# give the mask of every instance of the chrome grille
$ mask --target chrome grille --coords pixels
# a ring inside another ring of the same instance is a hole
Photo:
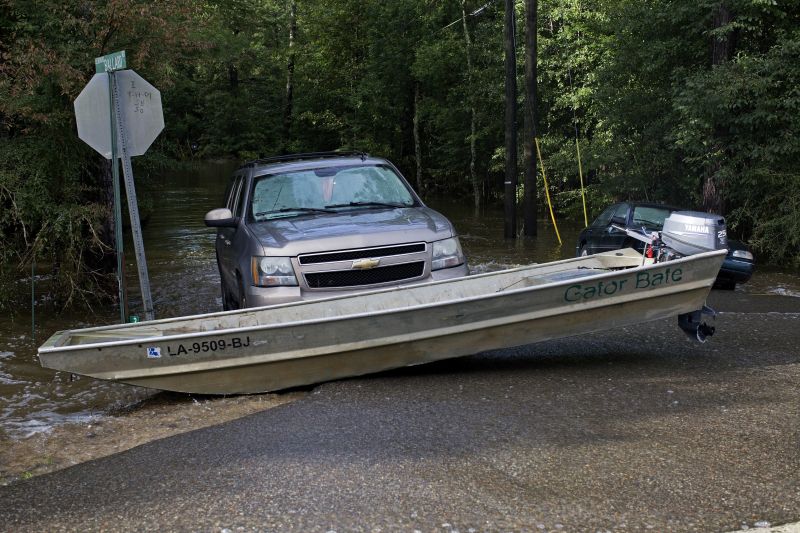
[[[414,243],[402,245],[354,250],[346,250],[314,254],[300,255],[298,258],[300,265],[305,265],[358,259],[383,257],[423,252],[426,250],[426,243]]]

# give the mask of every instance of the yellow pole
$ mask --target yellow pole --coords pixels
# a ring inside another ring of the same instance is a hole
[[[579,172],[581,188],[581,191],[585,224],[588,228],[588,217],[586,205],[585,192],[582,170],[582,166],[580,149],[578,139],[576,135],[576,144]]]
[[[556,234],[556,235],[561,246],[562,242],[557,226],[555,218],[549,193],[549,190],[546,178],[545,171],[538,141],[538,137],[534,137],[535,144],[541,168],[546,197],[548,204],[552,222],[553,222]]]

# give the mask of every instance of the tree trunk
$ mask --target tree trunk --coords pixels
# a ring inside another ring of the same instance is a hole
[[[523,145],[524,173],[524,235],[529,236],[536,236],[538,231],[537,224],[537,181],[536,162],[534,139],[536,135],[537,58],[537,0],[525,0],[525,107],[523,131],[524,137]]]
[[[723,37],[714,37],[712,41],[712,65],[719,65],[726,62],[732,58],[736,43],[736,36],[735,32],[731,32]],[[725,0],[716,6],[713,18],[714,29],[718,29],[728,25],[733,21],[733,15],[731,10]]]
[[[239,84],[239,76],[237,67],[233,64],[231,62],[228,66],[228,72],[229,86],[232,94],[236,94],[238,92]]]
[[[288,150],[289,141],[291,133],[293,105],[293,83],[295,64],[295,41],[297,28],[296,13],[296,0],[290,0],[289,5],[289,33],[286,88],[285,93],[285,103],[283,119],[283,126],[281,148],[281,153],[286,154]]]
[[[469,175],[473,190],[474,206],[476,210],[480,207],[480,198],[481,200],[480,188],[475,170],[476,156],[476,111],[474,99],[472,62],[471,45],[471,39],[467,23],[466,6],[466,0],[461,0],[463,33],[464,34],[466,54],[470,108],[470,154]]]
[[[517,159],[517,106],[516,67],[514,4],[514,0],[505,0],[505,27],[504,32],[505,54],[505,140],[506,160],[504,193],[505,215],[504,234],[505,238],[515,238],[517,233],[516,220]]]
[[[702,188],[703,204],[704,210],[719,214],[724,214],[724,200],[723,195],[724,181],[721,175],[722,161],[716,155],[707,168]],[[725,35],[712,37],[712,47],[711,56],[713,68],[730,60],[733,55],[735,47],[735,33],[731,32]],[[713,16],[714,29],[718,29],[728,25],[733,21],[733,13],[724,0],[716,6]],[[725,127],[715,124],[713,134],[712,153],[723,154],[727,151],[726,140],[729,133]]]
[[[422,175],[422,158],[420,134],[419,127],[420,105],[421,98],[419,84],[415,82],[414,87],[414,102],[413,125],[413,134],[415,155],[416,171],[416,183],[419,194],[424,197],[425,195],[425,184]]]

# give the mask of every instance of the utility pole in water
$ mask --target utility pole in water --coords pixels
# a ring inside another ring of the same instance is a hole
[[[504,189],[505,220],[504,227],[504,235],[506,239],[515,238],[517,234],[516,213],[517,163],[517,135],[516,126],[517,104],[515,34],[514,0],[505,0],[505,27],[504,31],[505,51],[505,139],[506,161]]]
[[[525,0],[525,105],[523,135],[524,193],[523,216],[524,236],[536,236],[538,231],[537,224],[537,179],[535,150],[536,124],[537,63],[537,0]]]

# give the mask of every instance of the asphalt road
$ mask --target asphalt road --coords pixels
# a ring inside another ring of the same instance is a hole
[[[707,345],[693,345],[683,337],[674,320],[479,355],[319,386],[307,398],[232,422],[150,443],[122,453],[0,489],[0,529],[10,531],[164,530],[179,531],[262,530],[275,531],[727,531],[765,522],[778,524],[800,520],[800,299],[715,292],[710,302],[723,312],[717,318],[717,334]]]

